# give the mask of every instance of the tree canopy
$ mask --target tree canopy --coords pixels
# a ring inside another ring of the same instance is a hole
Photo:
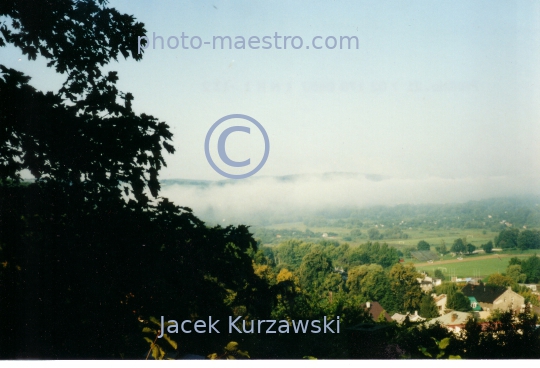
[[[8,1],[0,9],[0,16],[4,19],[0,26],[0,47],[10,43],[18,48],[33,61],[40,55],[48,60],[48,65],[67,77],[58,93],[36,91],[29,83],[30,77],[0,64],[0,122],[2,129],[0,140],[0,177],[3,182],[8,179],[19,181],[21,170],[28,169],[38,181],[47,182],[52,180],[68,183],[89,195],[103,198],[105,194],[117,197],[123,192],[144,206],[147,202],[146,188],[155,197],[159,191],[158,172],[165,163],[163,151],[174,153],[168,125],[146,114],[137,115],[132,110],[133,95],[117,90],[116,83],[118,79],[116,72],[102,73],[102,67],[121,55],[126,58],[140,59],[134,39],[145,32],[143,25],[130,16],[105,6],[105,1],[80,1],[66,0],[51,2]]]
[[[3,1],[0,6],[0,47],[11,43],[33,61],[39,55],[48,60],[48,66],[66,77],[59,92],[41,92],[31,86],[29,76],[0,64],[0,262],[1,358],[103,358],[138,357],[146,348],[140,333],[149,316],[166,315],[187,319],[194,315],[219,317],[230,315],[235,308],[242,308],[246,314],[265,317],[269,315],[273,297],[266,281],[254,273],[252,258],[256,244],[246,226],[208,227],[187,208],[177,206],[164,198],[157,198],[160,189],[158,175],[165,162],[164,152],[174,153],[169,125],[147,114],[136,114],[132,109],[133,95],[117,90],[118,73],[101,71],[106,64],[120,56],[140,60],[134,40],[145,33],[144,26],[133,17],[108,7],[105,0],[62,0],[45,2]],[[183,349],[197,349],[197,338],[180,338]],[[22,170],[28,170],[36,180],[29,185],[20,185]]]
[[[417,246],[417,250],[422,251],[429,251],[430,249],[430,244],[423,240],[422,240],[418,242]]]
[[[452,246],[451,249],[452,252],[460,253],[466,251],[466,246],[464,242],[461,238],[459,238],[454,241]]]

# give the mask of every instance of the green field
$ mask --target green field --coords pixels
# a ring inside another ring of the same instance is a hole
[[[463,256],[463,260],[458,260],[449,253],[439,260],[435,260],[430,264],[412,259],[405,259],[405,262],[413,262],[419,271],[426,271],[432,274],[437,268],[441,268],[448,281],[452,275],[460,278],[469,277],[476,277],[485,278],[496,272],[505,273],[510,257],[526,258],[535,253],[535,250],[521,251],[516,250],[512,251],[498,252],[486,256],[482,251],[478,254]],[[479,249],[481,245],[493,240],[499,233],[477,229],[464,229],[426,230],[415,228],[403,230],[408,234],[409,239],[398,239],[386,238],[377,241],[386,243],[398,249],[402,250],[408,247],[415,247],[420,240],[426,240],[431,246],[431,250],[435,251],[435,247],[440,245],[443,240],[449,250],[455,239],[466,237],[468,241]],[[318,233],[333,232],[339,236],[327,239],[347,243],[354,246],[368,242],[367,237],[353,241],[344,241],[342,237],[349,236],[351,229],[339,227],[325,226],[327,227],[308,227],[311,231]],[[267,227],[276,230],[287,229],[306,230],[307,226],[301,222],[295,222],[269,226]],[[315,242],[324,238],[311,238],[303,240]],[[361,227],[362,234],[367,234],[367,228]],[[380,228],[381,233],[385,230]]]
[[[407,247],[415,247],[421,239],[431,244],[433,251],[435,246],[439,246],[443,240],[448,248],[451,246],[455,239],[466,237],[469,242],[478,248],[489,241],[494,239],[498,232],[486,231],[485,235],[481,229],[465,229],[432,230],[412,229],[405,229],[404,232],[408,234],[409,239],[400,239],[384,238],[378,242],[384,242],[399,249]],[[324,226],[326,227],[309,227],[310,231],[322,233],[329,232],[337,233],[339,236],[333,239],[341,242],[345,242],[342,238],[349,235],[351,230],[340,227]],[[294,229],[304,231],[308,228],[303,222],[296,222],[294,223],[286,223],[268,226],[267,228],[276,230],[287,229]],[[353,246],[365,243],[369,241],[368,237],[354,241],[345,241]],[[366,235],[368,228],[363,227],[359,229]],[[383,228],[378,229],[383,232]]]
[[[533,252],[529,253],[517,254],[513,255],[501,254],[499,258],[496,254],[487,259],[477,259],[478,257],[465,258],[461,261],[457,261],[450,263],[446,263],[443,261],[435,261],[427,266],[425,262],[415,264],[418,271],[425,271],[431,274],[438,268],[440,269],[447,278],[449,280],[451,276],[464,277],[477,277],[484,278],[493,273],[503,273],[505,272],[511,257],[517,257],[523,259],[531,256]]]

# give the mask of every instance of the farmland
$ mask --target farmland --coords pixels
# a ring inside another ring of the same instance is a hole
[[[490,274],[499,272],[504,273],[511,257],[517,257],[523,259],[535,253],[534,249],[523,251],[512,250],[498,251],[487,255],[481,250],[477,250],[473,255],[463,255],[461,260],[451,254],[447,254],[429,263],[405,257],[404,261],[414,263],[417,270],[432,274],[436,269],[440,269],[448,280],[451,276],[462,277],[474,277],[487,278]],[[432,230],[419,228],[406,229],[408,237],[407,239],[392,239],[392,238],[377,240],[381,243],[385,243],[403,252],[407,248],[415,248],[420,240],[428,242],[433,250],[444,242],[449,248],[455,239],[464,238],[479,249],[481,245],[493,240],[499,232],[483,229],[461,229],[457,228]],[[276,231],[278,238],[272,246],[288,238],[282,234],[289,233],[292,238],[303,238],[304,241],[317,242],[324,239],[341,243],[348,243],[352,248],[370,241],[367,236],[350,240],[346,239],[351,233],[351,229],[334,226],[309,227],[300,222],[273,225],[265,227]],[[307,237],[301,237],[306,231],[314,233]],[[321,234],[333,234],[323,238]],[[359,231],[366,234],[365,227]]]
[[[508,262],[511,257],[516,257],[522,259],[529,257],[531,253],[525,253],[519,254],[495,254],[467,257],[465,257],[461,260],[454,258],[439,260],[432,263],[423,262],[414,263],[418,271],[425,271],[431,274],[439,268],[448,279],[452,276],[461,277],[476,277],[485,278],[493,273],[504,273],[508,265]]]

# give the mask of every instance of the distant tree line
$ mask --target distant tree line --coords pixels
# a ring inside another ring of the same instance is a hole
[[[385,243],[369,242],[351,248],[348,244],[330,240],[323,240],[316,243],[306,242],[296,239],[292,239],[280,243],[279,245],[271,247],[263,247],[266,252],[270,252],[278,267],[287,267],[291,269],[295,269],[299,268],[303,258],[313,250],[319,250],[329,258],[335,266],[344,268],[345,270],[353,266],[374,263],[386,268],[400,261],[400,255],[397,249]]]
[[[515,248],[523,250],[530,249],[540,249],[540,231],[536,230],[531,230],[527,229],[520,231],[516,228],[511,228],[505,229],[500,231],[499,235],[495,237],[494,242],[495,246],[501,248],[505,249],[510,248]]]
[[[477,229],[489,229],[495,231],[499,231],[507,226],[505,223],[510,223],[515,227],[540,227],[540,207],[535,204],[540,204],[540,200],[537,196],[528,198],[505,198],[489,199],[464,203],[452,204],[404,205],[390,206],[378,206],[367,208],[345,210],[321,216],[304,219],[304,225],[309,226],[332,226],[349,228],[360,227],[368,227],[378,224],[387,227],[398,226],[404,229],[408,227],[430,229],[430,230],[450,228]]]

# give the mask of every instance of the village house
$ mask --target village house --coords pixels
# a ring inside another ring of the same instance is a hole
[[[426,319],[420,316],[416,310],[415,313],[411,315],[408,311],[406,314],[395,313],[395,314],[391,316],[391,319],[395,321],[399,324],[401,324],[408,318],[410,322],[422,322],[426,320]]]
[[[437,306],[439,313],[441,316],[445,314],[446,312],[447,295],[445,294],[441,294],[439,295],[435,294],[431,294],[432,298],[434,299],[435,303]]]
[[[426,275],[428,274],[422,273],[422,277],[421,278],[417,278],[418,283],[419,283],[422,290],[427,293],[431,291],[434,287],[442,284],[442,280],[441,279],[433,278]]]
[[[482,309],[480,305],[476,299],[475,297],[471,296],[472,297],[468,297],[469,301],[470,301],[470,305],[473,311],[481,311]]]
[[[459,334],[464,327],[466,323],[469,318],[473,317],[472,313],[461,312],[457,311],[453,311],[440,317],[432,319],[426,323],[428,326],[433,325],[437,323],[445,327],[450,331]]]
[[[526,287],[530,289],[534,292],[538,292],[538,285],[536,284],[525,284],[521,283],[518,285]]]
[[[521,312],[525,306],[525,301],[524,297],[512,291],[510,287],[500,287],[482,284],[477,285],[471,284],[467,284],[461,291],[466,297],[474,297],[476,301],[484,311],[490,312],[496,310]]]
[[[478,284],[480,283],[482,279],[478,277],[474,277],[458,278],[454,276],[451,278],[451,282],[460,283],[467,283]]]
[[[375,302],[367,302],[362,306],[369,312],[372,317],[374,321],[379,321],[380,316],[383,312],[384,314],[384,319],[388,322],[392,322],[392,318],[390,316],[386,311],[378,302],[374,301]]]

